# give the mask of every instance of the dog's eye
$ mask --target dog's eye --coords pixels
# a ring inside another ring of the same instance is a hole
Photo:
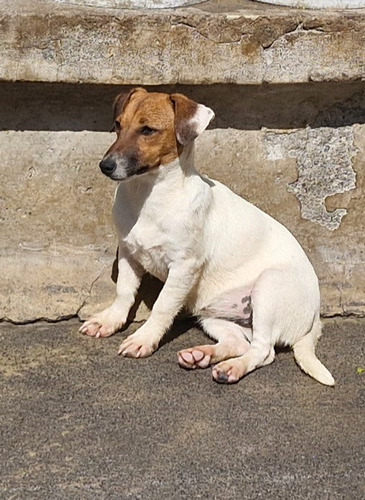
[[[113,130],[111,131],[114,131],[118,133],[119,132],[120,132],[122,127],[121,126],[120,122],[116,120],[114,123]]]
[[[145,136],[149,136],[157,132],[157,130],[147,126],[144,126],[140,131],[141,134]]]

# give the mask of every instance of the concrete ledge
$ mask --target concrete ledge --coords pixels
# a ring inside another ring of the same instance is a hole
[[[113,301],[115,287],[111,275],[117,245],[111,220],[111,207],[115,184],[100,174],[97,164],[113,139],[109,131],[111,115],[110,106],[114,94],[122,89],[105,86],[83,86],[52,84],[2,83],[0,87],[0,99],[4,104],[0,117],[0,146],[2,153],[0,195],[0,225],[1,233],[0,264],[2,276],[0,283],[0,317],[17,322],[33,321],[42,318],[53,320],[77,315],[83,318]],[[217,118],[199,140],[197,146],[197,164],[201,171],[219,180],[285,224],[300,241],[313,263],[320,279],[323,315],[365,315],[365,233],[364,228],[365,88],[361,82],[342,84],[329,83],[270,87],[218,86],[179,87],[175,89],[211,106],[217,111]],[[135,320],[144,319],[153,301],[149,295],[158,292],[158,285],[148,282],[140,298],[141,305],[133,316]]]
[[[362,79],[365,73],[365,9],[345,11],[309,11],[270,6],[243,0],[212,1],[185,9],[150,11],[146,10],[136,11],[79,6],[51,0],[2,0],[0,8],[0,79],[12,81],[17,80],[55,82],[75,82],[123,84],[161,84],[182,83],[187,84],[220,83],[252,84],[271,83],[295,83],[313,81],[342,81]]]

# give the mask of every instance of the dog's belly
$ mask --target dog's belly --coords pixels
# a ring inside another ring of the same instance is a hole
[[[235,322],[241,326],[252,328],[252,306],[251,299],[252,287],[243,287],[227,291],[218,296],[204,307],[198,311],[198,315],[204,318],[209,318],[224,319]]]

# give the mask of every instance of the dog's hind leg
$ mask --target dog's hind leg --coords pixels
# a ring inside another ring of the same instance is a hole
[[[230,358],[240,356],[249,350],[250,346],[250,340],[252,336],[252,330],[241,326],[228,320],[213,318],[206,318],[200,321],[203,328],[210,337],[217,341],[217,344],[207,345],[202,345],[182,350],[178,354],[179,363],[182,367],[190,369],[201,368],[205,368],[214,363]]]
[[[273,346],[266,346],[269,348],[263,351],[261,346],[259,347],[253,343],[247,353],[242,356],[229,359],[221,362],[215,366],[213,368],[212,374],[214,379],[218,382],[223,383],[234,383],[251,371],[255,369],[269,364],[273,362],[275,358],[275,352]]]
[[[249,350],[241,356],[229,359],[222,362],[213,367],[212,375],[217,382],[224,383],[233,383],[237,381],[248,373],[260,367],[264,366],[273,362],[275,358],[275,353],[274,349],[275,339],[279,336],[277,332],[278,325],[282,326],[281,316],[283,307],[283,300],[281,296],[284,278],[281,271],[271,270],[267,270],[262,274],[254,285],[251,296],[252,310],[252,341]]]
[[[258,368],[269,364],[273,362],[275,358],[274,344],[271,340],[271,335],[273,326],[271,321],[262,321],[260,322],[255,320],[255,310],[254,308],[253,329],[253,338],[248,350],[243,354],[221,362],[214,366],[212,373],[213,377],[217,382],[224,383],[234,383],[248,373]]]
[[[305,341],[298,342],[312,329],[313,319],[319,308],[319,294],[315,283],[308,274],[301,274],[292,269],[268,269],[262,273],[253,287],[251,298],[252,302],[253,316],[252,320],[253,328],[253,334],[250,348],[244,355],[221,362],[213,368],[213,377],[216,381],[226,383],[234,383],[251,371],[273,362],[275,357],[274,345],[278,343],[289,346],[296,345],[296,355],[304,367],[305,361],[311,357]]]

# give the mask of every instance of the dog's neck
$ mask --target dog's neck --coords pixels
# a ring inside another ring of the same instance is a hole
[[[191,142],[183,148],[182,152],[178,158],[179,164],[181,169],[185,176],[195,175],[199,174],[198,173],[195,168],[195,143]]]
[[[155,178],[155,182],[164,181],[165,183],[168,178],[173,178],[176,183],[180,178],[183,182],[185,178],[193,176],[199,176],[199,175],[195,167],[194,155],[195,157],[195,149],[194,142],[192,142],[185,146],[179,156],[169,164],[159,167],[157,170],[156,168],[157,174]]]

